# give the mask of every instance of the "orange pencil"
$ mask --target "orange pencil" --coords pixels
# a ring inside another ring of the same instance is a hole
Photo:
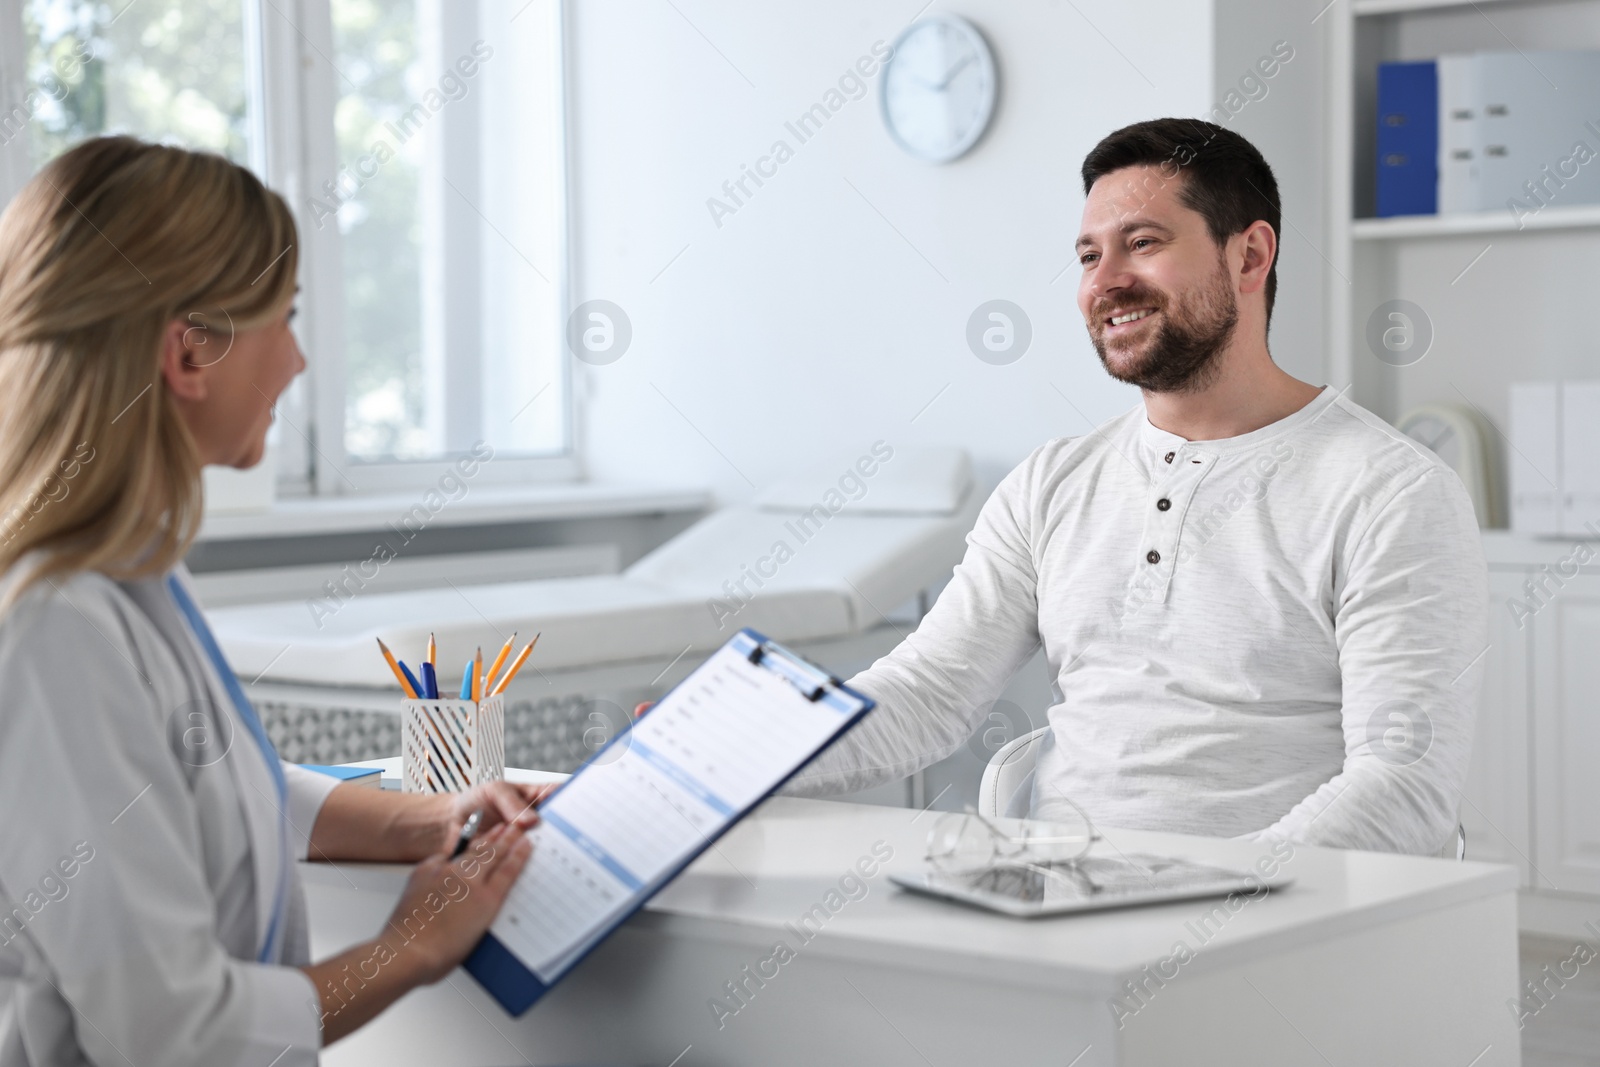
[[[491,683],[512,651],[517,634],[515,630],[505,643],[499,653],[495,658],[485,677],[486,683]],[[485,693],[492,692],[491,688],[486,684]]]
[[[540,635],[536,633],[535,637],[522,651],[515,659],[503,678],[499,681],[490,695],[497,695],[504,692],[530,654]]]
[[[406,677],[392,653],[379,637],[377,642],[384,657],[408,698],[417,699],[418,695]]]
[[[481,703],[484,697],[486,689],[484,676],[483,659],[481,645],[476,650],[474,660],[473,691],[473,700]]]
[[[426,661],[437,669],[437,648],[434,634],[430,632],[427,649]]]

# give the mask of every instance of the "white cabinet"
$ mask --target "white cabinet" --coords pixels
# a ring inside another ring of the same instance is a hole
[[[1490,625],[1473,759],[1460,813],[1468,834],[1467,858],[1512,864],[1521,872],[1525,912],[1549,912],[1546,906],[1578,907],[1586,917],[1600,902],[1600,775],[1600,544],[1536,539],[1503,531],[1486,531],[1483,542],[1490,567]]]
[[[1600,895],[1600,574],[1579,574],[1554,591],[1543,608],[1528,622],[1533,634],[1532,676],[1533,814],[1535,888]]]
[[[1529,776],[1529,626],[1518,621],[1506,604],[1520,596],[1525,574],[1520,571],[1492,571],[1490,577],[1489,647],[1484,656],[1482,693],[1476,727],[1471,767],[1459,814],[1467,835],[1467,858],[1517,866],[1523,889],[1539,879],[1531,872],[1531,842]]]

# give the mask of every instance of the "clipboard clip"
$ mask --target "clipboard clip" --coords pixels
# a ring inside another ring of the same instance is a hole
[[[768,641],[756,643],[748,654],[748,660],[753,665],[764,665],[782,675],[796,687],[807,700],[815,702],[821,699],[831,685],[842,684],[837,679],[785,649]]]

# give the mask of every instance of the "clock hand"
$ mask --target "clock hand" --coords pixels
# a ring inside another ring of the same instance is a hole
[[[954,76],[974,60],[974,56],[969,53],[968,55],[948,70],[940,81],[929,87],[942,92],[950,83]]]

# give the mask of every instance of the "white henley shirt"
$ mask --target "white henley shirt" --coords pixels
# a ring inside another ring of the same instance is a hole
[[[1070,796],[1100,825],[1413,853],[1433,853],[1453,835],[1469,760],[1487,630],[1487,576],[1474,510],[1460,480],[1441,460],[1343,396],[1326,387],[1306,407],[1266,427],[1225,440],[1189,441],[1151,425],[1142,405],[1083,436],[1044,443],[1002,481],[981,511],[952,580],[914,634],[848,683],[878,701],[878,708],[791,784],[790,792],[814,795],[860,789],[898,779],[947,756],[973,734],[1014,672],[1042,645],[1052,679],[1051,740],[1038,762],[1031,810],[1040,818],[1067,815]]]

